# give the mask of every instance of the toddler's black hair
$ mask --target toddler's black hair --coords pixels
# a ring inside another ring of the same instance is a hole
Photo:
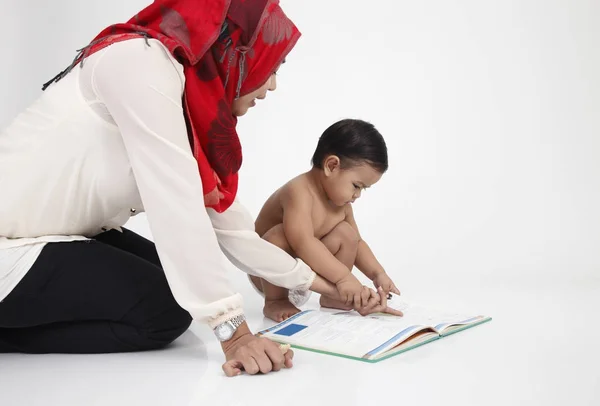
[[[321,168],[326,157],[330,155],[335,155],[339,157],[343,169],[365,162],[381,173],[385,173],[388,168],[388,163],[387,146],[382,136],[372,123],[355,119],[345,119],[335,123],[325,130],[321,136],[312,159],[312,164],[314,167]]]

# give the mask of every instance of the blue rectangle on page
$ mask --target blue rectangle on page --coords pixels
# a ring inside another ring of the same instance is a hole
[[[285,336],[291,336],[307,328],[307,326],[296,324],[291,324],[277,331],[273,333],[275,334]]]

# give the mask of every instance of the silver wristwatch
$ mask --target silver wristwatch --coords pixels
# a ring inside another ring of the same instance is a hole
[[[222,323],[215,327],[214,332],[218,340],[222,342],[231,339],[234,334],[239,326],[246,320],[245,316],[242,314],[233,318]]]

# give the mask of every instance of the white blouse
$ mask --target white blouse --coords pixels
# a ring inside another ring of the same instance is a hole
[[[195,319],[213,326],[242,312],[242,297],[232,290],[226,271],[226,258],[243,271],[289,289],[308,290],[316,275],[306,264],[260,238],[254,231],[254,220],[239,201],[222,214],[205,208],[201,180],[189,143],[182,107],[182,98],[185,80],[183,68],[160,42],[140,38],[114,44],[92,55],[59,82],[49,87],[38,100],[16,118],[0,135],[0,300],[6,297],[26,273],[44,245],[50,242],[84,240],[109,229],[120,229],[133,214],[145,211],[166,277],[177,301]]]

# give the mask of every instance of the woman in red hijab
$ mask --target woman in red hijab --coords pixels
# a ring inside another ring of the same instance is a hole
[[[45,85],[43,95],[0,133],[0,274],[0,352],[61,353],[100,353],[149,350],[164,347],[186,331],[192,320],[208,324],[222,344],[227,361],[223,369],[228,374],[268,372],[292,365],[292,351],[282,354],[276,343],[253,336],[245,323],[241,296],[230,287],[228,261],[250,274],[295,291],[301,299],[311,290],[336,297],[337,289],[317,276],[307,265],[258,237],[252,218],[236,198],[242,151],[236,130],[236,120],[277,87],[275,73],[301,34],[274,0],[157,0],[126,23],[108,27],[83,49],[70,66]],[[122,227],[131,216],[146,211],[154,243]]]

